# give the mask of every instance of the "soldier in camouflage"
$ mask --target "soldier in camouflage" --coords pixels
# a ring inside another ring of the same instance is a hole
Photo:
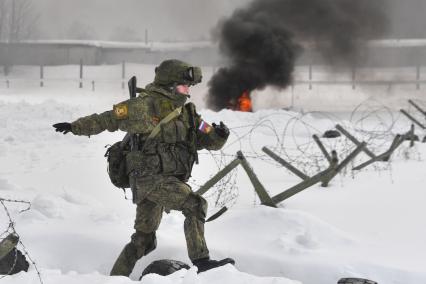
[[[133,195],[133,201],[137,206],[135,225],[135,232],[131,237],[131,241],[126,245],[113,266],[111,274],[129,276],[138,260],[156,248],[156,233],[164,210],[179,210],[185,215],[184,229],[189,258],[200,272],[230,263],[234,264],[234,260],[227,258],[219,261],[211,260],[204,236],[204,225],[207,208],[207,200],[193,192],[187,182],[191,174],[193,163],[198,162],[197,149],[219,150],[225,143],[229,135],[229,130],[223,123],[210,125],[203,121],[192,103],[186,103],[189,93],[189,87],[201,82],[201,69],[178,60],[165,60],[156,69],[154,82],[141,89],[139,96],[115,105],[112,110],[80,118],[71,123],[64,122],[53,125],[58,132],[87,136],[99,134],[105,130],[112,131],[122,130],[133,135],[132,150],[126,155],[126,164]]]

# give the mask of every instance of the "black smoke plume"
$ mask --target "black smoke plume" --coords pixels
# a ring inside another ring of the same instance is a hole
[[[235,11],[231,17],[220,22],[214,33],[219,43],[220,51],[228,61],[227,66],[220,69],[213,76],[209,83],[209,94],[207,102],[210,108],[217,110],[229,107],[243,92],[272,86],[280,88],[285,88],[291,84],[295,61],[306,45],[313,46],[331,64],[344,64],[353,65],[359,57],[361,48],[367,40],[383,36],[387,29],[386,0],[255,0],[246,7]]]

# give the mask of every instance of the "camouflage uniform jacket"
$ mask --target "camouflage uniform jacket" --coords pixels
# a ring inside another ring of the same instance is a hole
[[[138,97],[122,102],[114,106],[113,110],[80,118],[72,123],[72,134],[89,136],[98,134],[105,130],[112,131],[122,130],[131,134],[137,134],[137,140],[138,150],[131,151],[126,157],[128,173],[137,173],[142,176],[159,175],[177,176],[181,181],[187,181],[190,176],[193,164],[197,159],[197,150],[205,149],[212,150],[220,150],[227,140],[219,136],[212,127],[205,123],[195,109],[195,105],[191,103],[185,104],[186,97],[182,95],[177,95],[151,83],[141,93]],[[170,122],[161,126],[159,134],[151,140],[146,139],[158,123],[179,106],[183,106],[181,114]]]

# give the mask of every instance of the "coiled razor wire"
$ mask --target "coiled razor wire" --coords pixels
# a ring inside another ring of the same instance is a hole
[[[379,154],[388,149],[395,135],[406,133],[411,122],[384,104],[374,99],[368,99],[355,107],[352,111],[347,113],[349,120],[344,120],[337,115],[325,112],[312,112],[302,113],[282,112],[272,113],[264,116],[254,123],[230,128],[231,136],[236,138],[228,142],[220,152],[201,152],[200,155],[210,155],[214,160],[218,171],[235,158],[235,151],[229,152],[233,147],[243,151],[246,159],[260,160],[276,168],[282,167],[260,150],[263,146],[267,146],[278,155],[306,174],[311,176],[328,167],[328,163],[313,139],[312,135],[322,136],[325,130],[335,129],[336,124],[340,124],[348,131],[358,139],[367,143],[367,147],[373,152]],[[238,194],[237,178],[238,168],[236,168],[210,190],[205,196],[217,206],[225,205],[229,207],[235,204]],[[341,136],[333,139],[320,139],[329,153],[334,149],[338,154],[339,160],[343,160],[354,149],[355,145],[345,137]],[[402,146],[393,154],[408,159],[413,159],[414,154],[416,159],[421,160],[421,153],[416,149]],[[375,171],[387,171],[392,180],[392,166],[390,162],[375,163],[370,167]],[[259,139],[253,138],[261,133],[267,133],[269,138],[265,145],[259,145]],[[348,167],[340,173],[342,177],[349,174],[354,178],[356,173]],[[314,126],[310,121],[321,120],[323,127]],[[200,182],[191,179],[192,184],[198,187],[201,186]],[[426,101],[416,100],[419,105],[426,105]],[[277,125],[277,121],[281,122],[286,121],[285,125]],[[404,125],[405,130],[398,125]]]
[[[42,279],[41,274],[35,262],[30,255],[26,247],[21,240],[21,239],[15,228],[15,223],[12,218],[9,210],[5,203],[11,203],[26,204],[27,208],[20,210],[19,214],[31,210],[31,203],[27,201],[19,200],[14,200],[10,199],[0,198],[0,202],[6,216],[8,220],[8,225],[6,229],[0,235],[0,241],[1,241],[10,234],[16,235],[19,239],[18,244],[20,249],[25,257],[33,266],[38,276],[39,282],[43,284],[43,280]],[[15,250],[14,262],[8,273],[5,275],[0,276],[0,280],[7,276],[11,274],[15,267],[17,262],[18,254],[16,248]]]

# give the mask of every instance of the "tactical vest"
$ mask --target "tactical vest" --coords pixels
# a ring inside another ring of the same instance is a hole
[[[196,141],[196,127],[195,123],[196,119],[195,107],[192,103],[188,103],[183,107],[180,115],[171,121],[161,126],[160,131],[157,136],[150,140],[146,137],[139,137],[137,150],[132,150],[126,157],[127,174],[133,173],[141,176],[160,175],[168,175],[175,176],[184,181],[188,180],[190,176],[194,162],[197,160]],[[153,111],[156,116],[161,120],[178,107],[172,100],[160,94],[150,94],[151,92],[147,95],[154,97]]]

